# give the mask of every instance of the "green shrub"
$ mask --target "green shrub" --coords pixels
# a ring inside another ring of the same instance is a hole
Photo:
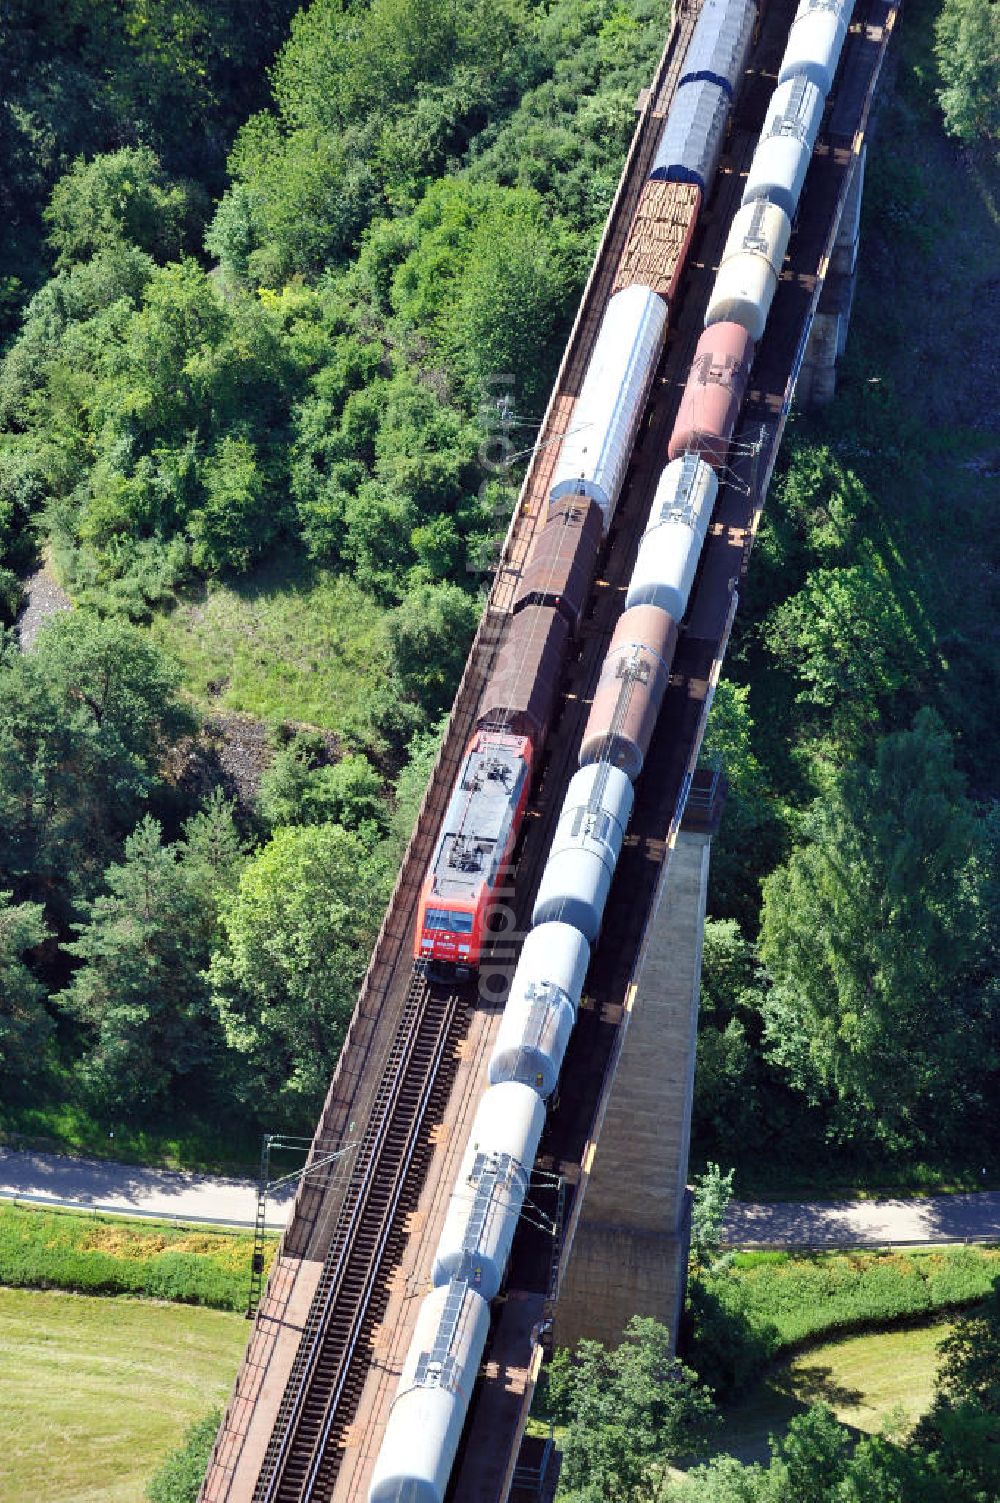
[[[213,1411],[188,1429],[180,1446],[168,1456],[158,1469],[147,1488],[148,1503],[195,1503],[207,1466],[221,1417],[221,1411]]]
[[[16,1287],[55,1288],[102,1295],[127,1294],[241,1312],[246,1305],[253,1240],[251,1233],[214,1231],[34,1209],[12,1204],[0,1206],[0,1284]],[[273,1252],[273,1241],[267,1250],[268,1262]]]
[[[823,1253],[799,1256],[756,1254],[738,1254],[727,1273],[704,1279],[705,1288],[724,1311],[737,1312],[750,1331],[764,1338],[773,1355],[827,1334],[879,1326],[971,1305],[986,1296],[1000,1272],[1000,1247],[970,1246],[905,1252]],[[697,1347],[698,1329],[696,1320],[694,1340]]]

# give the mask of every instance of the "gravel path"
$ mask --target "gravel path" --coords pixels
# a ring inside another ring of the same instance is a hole
[[[897,1199],[865,1201],[751,1204],[732,1202],[722,1235],[728,1245],[741,1246],[827,1248],[961,1242],[965,1240],[1000,1241],[1000,1191]]]
[[[254,1224],[256,1209],[256,1188],[251,1181],[134,1166],[107,1161],[0,1148],[0,1197],[53,1207],[65,1207],[210,1224],[245,1226]],[[295,1186],[285,1188],[268,1200],[267,1225],[281,1228],[289,1216]]]
[[[41,626],[52,616],[62,611],[70,609],[72,604],[70,599],[57,583],[47,564],[44,564],[24,581],[26,602],[16,622],[16,627],[22,649],[27,649],[31,647]]]
[[[250,1181],[126,1165],[115,1162],[0,1148],[0,1197],[33,1203],[210,1224],[253,1225],[257,1191]],[[724,1228],[724,1239],[729,1245],[821,1248],[943,1243],[971,1240],[1000,1241],[1000,1191],[878,1201],[751,1204],[733,1201]],[[268,1201],[268,1226],[283,1227],[291,1210],[295,1187],[287,1187]]]

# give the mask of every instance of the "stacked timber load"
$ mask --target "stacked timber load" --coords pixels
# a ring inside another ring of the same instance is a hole
[[[651,178],[643,187],[629,234],[617,269],[613,293],[637,285],[650,288],[669,303],[673,300],[686,259],[697,220],[702,191],[694,182],[670,182]]]

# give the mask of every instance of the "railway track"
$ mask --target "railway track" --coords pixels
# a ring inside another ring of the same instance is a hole
[[[402,1259],[412,1210],[431,1159],[429,1125],[443,1117],[455,1069],[446,1068],[450,1048],[465,1030],[470,1013],[461,996],[436,995],[410,977],[409,941],[417,893],[438,818],[466,743],[480,689],[556,458],[550,435],[566,427],[653,144],[653,120],[647,115],[635,142],[546,417],[547,443],[540,445],[456,705],[438,767],[380,937],[345,1052],[317,1133],[315,1155],[344,1146],[354,1119],[365,1127],[339,1184],[303,1184],[290,1252],[325,1261],[284,1394],[252,1496],[254,1503],[285,1503],[363,1495],[365,1455],[371,1456],[388,1402],[388,1379],[407,1322],[405,1290],[391,1294],[390,1278]],[[533,889],[566,776],[575,764],[575,747],[639,537],[685,369],[701,326],[700,303],[732,212],[769,88],[765,77],[751,79],[727,153],[729,164],[705,219],[647,424],[640,435],[629,497],[623,497],[575,664],[570,672],[561,721],[554,727],[516,875],[519,911]],[[593,1004],[579,1022],[574,1071],[581,1099],[557,1115],[547,1147],[553,1167],[579,1162],[612,1040],[615,1006],[627,978],[624,952],[637,942],[642,923],[634,902],[626,912],[613,894],[605,927],[616,935],[615,954],[596,957]],[[665,788],[643,791],[619,886],[646,890],[649,857],[669,818]],[[695,708],[690,686],[704,675],[701,616],[665,704],[678,739]],[[658,116],[669,102],[680,58],[698,8],[696,4],[678,14],[651,93]],[[249,1476],[231,1491],[237,1463],[222,1452],[211,1503],[250,1498]],[[706,614],[718,615],[716,594],[728,604],[732,552],[722,537],[709,541],[708,564],[718,553],[720,581]],[[513,1433],[492,1411],[486,1440],[484,1407],[475,1451],[509,1452]],[[455,1486],[456,1499],[477,1503],[501,1494],[472,1465]],[[781,345],[782,323],[799,328],[804,288],[784,291],[785,311],[773,320],[772,347]],[[774,383],[761,368],[761,392],[750,399],[755,415],[775,421]],[[235,1399],[230,1452],[238,1459],[249,1425]],[[735,527],[747,529],[754,502],[742,498],[725,513]],[[271,1320],[277,1343],[298,1333],[279,1311]],[[511,1387],[502,1371],[488,1391]],[[372,1339],[376,1323],[384,1323],[376,1353]],[[526,1246],[521,1267],[539,1261]],[[357,1409],[367,1379],[370,1383],[361,1416]],[[369,1097],[365,1080],[379,1081]],[[551,1248],[538,1255],[548,1267]],[[353,1459],[344,1467],[345,1442]]]
[[[415,1202],[430,1153],[429,1128],[442,1112],[451,1083],[449,1061],[463,1025],[466,1008],[463,992],[432,987],[424,978],[413,974],[400,1019],[362,1138],[351,1154],[351,1168],[323,1270],[253,1496],[255,1503],[300,1503],[329,1499],[340,1463],[342,1438],[356,1407],[371,1359],[371,1337],[385,1307],[388,1274],[397,1260],[405,1234],[405,1215]]]

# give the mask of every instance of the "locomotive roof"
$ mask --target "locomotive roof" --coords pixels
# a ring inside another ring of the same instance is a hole
[[[447,809],[432,869],[435,896],[448,901],[472,901],[484,880],[491,878],[504,846],[527,767],[520,738],[482,735],[467,756]]]

